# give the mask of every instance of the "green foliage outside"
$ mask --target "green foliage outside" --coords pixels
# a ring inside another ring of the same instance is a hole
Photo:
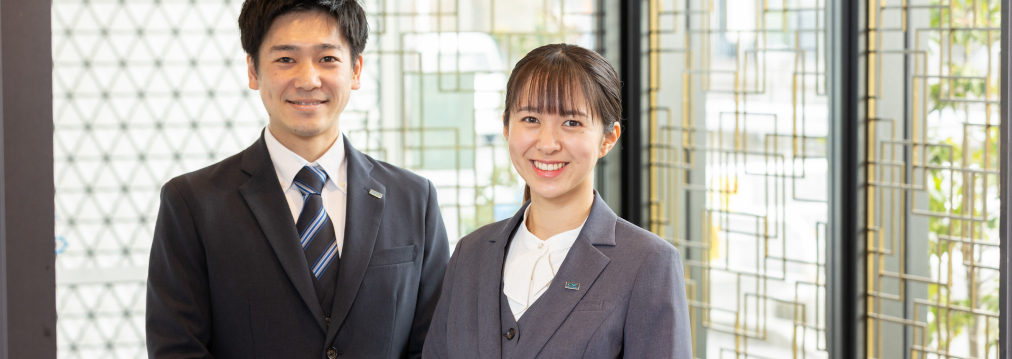
[[[980,205],[985,197],[992,203],[998,203],[997,176],[987,175],[970,176],[959,170],[965,168],[996,170],[998,165],[998,125],[997,120],[983,131],[983,138],[948,134],[929,134],[929,141],[927,165],[939,167],[927,171],[927,190],[929,197],[929,253],[933,263],[946,267],[958,250],[964,261],[951,263],[954,268],[965,266],[971,258],[980,263],[984,246],[939,239],[974,237],[977,242],[998,243],[998,210],[987,211]],[[948,80],[944,79],[929,85],[929,100],[933,116],[949,110],[964,122],[982,122],[971,118],[970,105],[950,99],[987,100],[989,85],[992,99],[996,97],[999,76],[992,75],[990,84],[979,78],[986,75],[987,69],[975,68],[970,62],[971,52],[976,49],[989,50],[999,45],[999,35],[995,32],[981,31],[932,31],[931,43],[941,49],[952,48],[944,54],[928,54],[934,58],[946,57],[946,75],[960,78]],[[947,351],[955,338],[966,331],[971,357],[981,357],[995,347],[998,339],[997,319],[982,324],[985,317],[958,310],[949,311],[943,307],[931,307],[927,335],[938,350]],[[966,276],[952,282],[965,284],[967,293],[977,293],[975,297],[949,298],[949,290],[940,290],[939,285],[928,285],[928,299],[937,305],[969,308],[994,313],[999,311],[996,270],[979,269],[973,273],[967,271]],[[1000,2],[996,0],[949,0],[943,2],[950,7],[931,11],[931,26],[935,28],[1000,27]],[[962,216],[983,217],[984,222],[947,218]],[[944,278],[935,278],[943,283],[956,276],[939,270]],[[981,127],[964,127],[966,131],[979,135]],[[990,328],[985,339],[984,324]],[[987,177],[986,189],[982,177]],[[972,192],[974,198],[966,198]]]

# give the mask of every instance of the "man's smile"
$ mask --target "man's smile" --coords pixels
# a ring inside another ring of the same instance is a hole
[[[297,101],[287,100],[287,102],[292,104],[306,106],[310,106],[317,105],[328,102],[326,101],[307,101],[303,100],[301,101]]]

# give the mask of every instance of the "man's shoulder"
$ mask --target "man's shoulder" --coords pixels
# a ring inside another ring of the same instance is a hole
[[[383,161],[377,160],[362,152],[362,158],[372,165],[371,177],[388,187],[389,192],[391,186],[401,189],[412,191],[428,191],[430,181],[426,178],[419,175],[411,171]]]
[[[241,185],[249,177],[242,172],[241,167],[243,152],[239,152],[220,161],[197,170],[179,175],[169,180],[166,185],[174,187],[178,190],[197,191]]]

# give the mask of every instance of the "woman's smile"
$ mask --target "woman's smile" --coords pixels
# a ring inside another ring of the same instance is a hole
[[[530,160],[534,173],[540,177],[549,178],[553,178],[559,176],[565,169],[569,162],[545,161]]]

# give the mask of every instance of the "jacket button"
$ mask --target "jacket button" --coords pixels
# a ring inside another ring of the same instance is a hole
[[[325,316],[325,321],[328,326],[330,325],[330,316]]]
[[[512,340],[515,336],[515,330],[512,328],[511,328],[507,331],[506,336],[507,340]]]
[[[333,348],[329,348],[326,352],[327,358],[332,359],[336,359],[338,355],[336,349],[332,347]]]

